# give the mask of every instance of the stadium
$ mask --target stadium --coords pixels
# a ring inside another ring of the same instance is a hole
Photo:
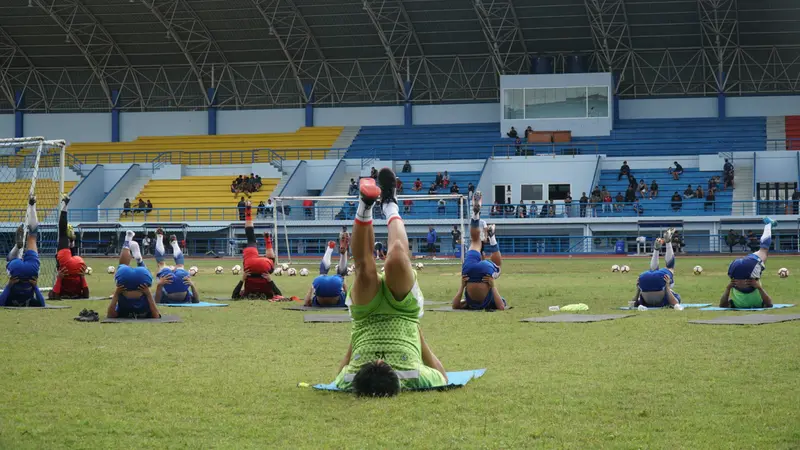
[[[0,307],[2,377],[9,382],[0,395],[0,448],[390,448],[666,448],[794,448],[800,446],[796,343],[800,335],[795,275],[800,269],[800,5],[786,0],[7,0],[0,4],[0,249],[7,258]]]

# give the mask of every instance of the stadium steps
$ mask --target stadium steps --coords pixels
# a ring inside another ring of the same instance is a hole
[[[339,136],[336,140],[332,145],[332,149],[348,149],[352,144],[354,140],[359,133],[361,127],[357,126],[348,126],[343,129]],[[326,159],[339,159],[341,155],[337,152],[329,152]]]
[[[714,211],[704,211],[704,200],[698,199],[683,199],[682,208],[678,211],[672,210],[670,198],[676,190],[681,196],[690,183],[694,189],[700,183],[706,193],[708,180],[714,176],[722,176],[722,171],[703,171],[689,168],[684,170],[684,174],[676,182],[666,169],[632,169],[632,173],[638,180],[644,179],[648,187],[654,179],[659,185],[659,195],[655,200],[639,199],[644,211],[644,216],[692,216],[715,215],[731,215],[732,190],[729,189],[725,191],[718,190],[716,196],[717,204]],[[602,171],[598,183],[601,188],[606,187],[614,199],[619,192],[624,195],[629,182],[624,178],[617,182],[618,170],[608,171]],[[598,208],[598,217],[631,217],[635,216],[630,206],[626,206],[622,212],[603,212]],[[737,168],[737,183],[739,180],[739,173]]]
[[[755,196],[753,189],[753,181],[754,173],[752,167],[737,167],[735,170],[735,183],[732,197],[733,201],[753,201]],[[754,202],[752,205],[734,207],[731,215],[736,216],[746,215],[751,216],[756,215],[756,206]]]
[[[235,195],[230,192],[230,184],[233,178],[229,176],[193,176],[183,178],[179,180],[150,180],[131,202],[134,209],[138,199],[151,200],[155,209],[175,209],[175,211],[155,211],[149,215],[149,220],[156,221],[181,221],[188,220],[239,221],[236,209],[208,211],[207,208],[235,208],[241,195]],[[250,198],[255,208],[261,200],[266,203],[280,179],[264,178],[262,189]],[[134,221],[134,216],[124,217],[121,213],[119,221]],[[141,221],[142,215],[137,213],[136,217]]]
[[[767,140],[776,142],[768,142],[766,150],[771,151],[780,151],[785,150],[786,130],[786,121],[784,116],[772,116],[767,118],[766,126]]]

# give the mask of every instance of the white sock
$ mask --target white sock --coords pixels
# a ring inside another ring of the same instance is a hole
[[[131,244],[135,235],[136,234],[132,231],[130,230],[126,232],[126,234],[125,239],[123,244],[123,248],[131,248]]]
[[[387,220],[391,220],[394,216],[400,217],[399,212],[399,206],[394,202],[385,202],[382,206],[383,213]]]
[[[27,223],[29,230],[31,233],[36,231],[38,227],[38,220],[36,208],[35,204],[33,205],[28,205],[28,221]]]
[[[653,253],[650,264],[650,270],[654,271],[659,269],[659,250],[658,248],[654,248]]]
[[[322,263],[326,271],[330,268],[331,264],[331,259],[333,251],[333,248],[327,246],[324,255],[322,259]]]
[[[9,253],[7,259],[7,261],[11,261],[18,258],[19,254],[19,249],[15,244],[14,246]]]
[[[179,241],[172,241],[171,245],[173,252],[173,260],[177,266],[183,266],[184,262],[183,253],[178,242]]]
[[[129,248],[132,256],[139,266],[143,266],[143,260],[141,252],[138,243],[132,240],[129,244]]]
[[[496,237],[497,236],[493,235],[489,237],[489,244],[493,246],[497,245],[497,242]]]
[[[373,220],[372,207],[375,205],[367,207],[363,201],[359,200],[359,203],[356,215],[356,219],[362,222],[372,222]]]

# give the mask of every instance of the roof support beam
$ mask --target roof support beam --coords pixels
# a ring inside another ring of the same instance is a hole
[[[708,62],[718,89],[722,92],[726,91],[728,77],[725,73],[732,69],[738,59],[739,45],[738,6],[736,0],[698,0],[698,12],[701,29],[702,46],[713,51],[713,59]]]
[[[329,97],[334,98],[335,88],[329,66],[321,49],[309,26],[295,4],[292,0],[250,0],[266,23],[270,33],[276,40],[288,63],[296,84],[298,92],[306,103],[310,100],[310,94],[314,95],[318,101],[324,101]],[[313,87],[311,93],[307,93],[304,87],[305,82],[311,82]],[[311,56],[309,52],[315,53],[318,59]]]
[[[413,42],[420,52],[422,47],[410,22],[404,7],[399,0],[363,0],[363,7],[378,35],[387,57],[393,79],[403,97],[407,96],[403,74],[402,62],[406,63],[406,77],[411,81],[409,48]]]
[[[495,71],[499,75],[526,72],[524,69],[529,66],[529,56],[526,44],[513,4],[511,0],[472,0],[474,8],[495,67]]]
[[[36,78],[41,90],[41,95],[44,97],[45,93],[35,67],[23,50],[19,46],[1,27],[0,30],[0,78],[2,91],[8,102],[16,110],[15,87],[11,82],[10,70],[14,63],[15,58],[20,58],[24,60],[30,71]]]
[[[636,86],[636,71],[634,67],[636,60],[633,48],[625,2],[625,0],[584,0],[584,3],[597,56],[596,59],[602,70],[617,74],[619,78],[615,91],[621,94],[619,86],[627,76],[632,77],[633,82],[632,86]]]

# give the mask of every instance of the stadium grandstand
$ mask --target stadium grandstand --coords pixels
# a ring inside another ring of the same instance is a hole
[[[469,243],[476,191],[482,194],[483,245],[509,257],[579,260],[649,256],[670,235],[679,254],[706,258],[758,250],[765,215],[777,220],[767,247],[781,258],[800,253],[800,0],[2,0],[0,10],[0,249],[12,261],[21,236],[35,236],[29,196],[38,198],[39,250],[43,261],[40,287],[53,288],[66,271],[54,257],[62,246],[59,209],[66,194],[73,252],[113,274],[128,230],[133,230],[153,273],[157,229],[175,236],[176,247],[210,276],[246,281],[250,269],[223,270],[221,259],[241,259],[255,234],[259,248],[274,245],[278,265],[309,261],[312,273],[343,228],[352,230],[354,219],[368,222],[359,199],[359,184],[386,166],[396,172],[399,214],[404,218],[410,251],[419,273],[429,266],[455,287]],[[724,433],[720,442],[676,439],[653,430],[626,441],[581,440],[562,428],[544,447],[735,447],[797,446],[797,413],[793,412],[795,431],[779,443],[746,436],[740,443]],[[74,430],[42,428],[0,412],[10,431],[0,431],[0,447],[77,446]],[[242,436],[171,440],[169,430],[138,423],[149,434],[140,442],[99,439],[97,447],[245,446]],[[412,441],[325,440],[314,423],[300,447],[392,447]],[[198,430],[227,415],[251,414],[228,405],[251,404],[252,392],[243,390],[242,398],[219,400],[220,416],[186,422]],[[522,264],[501,269],[539,290],[514,292],[543,300],[561,287],[542,288],[523,277],[539,273]],[[526,447],[551,432],[542,424],[527,442],[491,436],[474,447]],[[198,373],[198,384],[175,387],[202,398],[227,370]],[[376,255],[388,247],[389,214],[373,209]],[[411,447],[473,447],[453,435],[451,440],[413,441]],[[132,370],[148,380],[183,382],[186,374],[144,371]],[[627,424],[653,413],[637,405],[634,417],[622,412],[608,421]],[[215,330],[185,338],[193,343],[228,340]],[[241,350],[214,347],[219,354],[203,356],[205,361],[226,361]],[[566,283],[575,303],[595,286]],[[338,410],[316,409],[316,402],[306,399],[298,403],[330,419]],[[230,299],[234,285],[215,283],[217,299]],[[291,384],[328,372],[309,370],[307,374],[291,373]],[[568,341],[597,343],[605,337],[575,334]],[[302,348],[311,359],[325,359],[328,350]],[[110,277],[97,295],[106,299],[116,288]],[[169,422],[182,421],[174,402],[169,401]],[[37,421],[65,416],[44,408]],[[19,282],[10,272],[0,276],[0,286]],[[133,413],[156,406],[136,403],[124,406]],[[250,446],[288,446],[276,438]],[[349,422],[338,428],[356,436],[359,427]],[[435,299],[449,302],[455,292],[441,290]],[[310,286],[286,295],[300,302]],[[44,361],[54,378],[66,369]],[[668,382],[692,384],[686,372]],[[75,360],[95,358],[85,347]],[[727,283],[724,266],[711,272]],[[133,342],[110,331],[103,338]],[[95,387],[73,379],[83,393]],[[151,394],[169,398],[170,392],[152,388]],[[46,354],[66,349],[60,340]],[[630,278],[621,305],[636,283]],[[545,404],[569,404],[573,396]],[[72,425],[92,423],[76,416]],[[251,206],[255,232],[248,227]],[[263,367],[241,369],[251,375]],[[426,408],[425,421],[437,415]]]

